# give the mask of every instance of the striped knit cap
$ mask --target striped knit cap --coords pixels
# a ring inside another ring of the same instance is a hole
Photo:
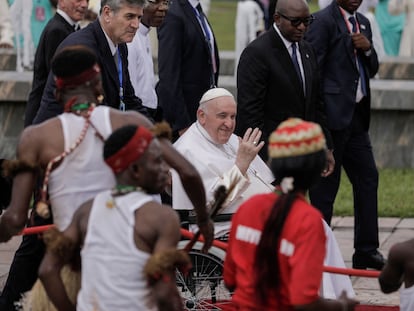
[[[299,156],[317,152],[326,148],[326,143],[325,138],[320,126],[316,123],[304,121],[298,118],[290,118],[280,124],[274,132],[270,135],[269,140],[268,154],[270,158],[281,158]]]

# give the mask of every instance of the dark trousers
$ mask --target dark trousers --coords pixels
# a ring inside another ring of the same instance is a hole
[[[357,110],[349,127],[345,129],[337,131],[331,131],[334,145],[334,157],[336,162],[334,172],[329,176],[325,178],[321,178],[320,182],[310,190],[309,195],[312,204],[321,211],[329,225],[332,217],[334,202],[339,188],[341,175],[342,166],[352,184],[354,207],[354,247],[356,251],[371,252],[377,249],[379,245],[378,234],[378,212],[377,205],[378,173],[368,132],[364,128],[363,124]]]
[[[38,269],[45,252],[45,246],[42,239],[37,235],[24,235],[22,241],[14,256],[9,272],[7,280],[0,297],[0,311],[15,311],[14,303],[20,300],[22,294],[31,289],[38,277]],[[29,226],[36,226],[50,224],[52,223],[52,218],[45,220],[32,211],[32,217]]]

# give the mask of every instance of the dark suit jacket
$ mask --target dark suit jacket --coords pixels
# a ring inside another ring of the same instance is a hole
[[[57,50],[58,51],[67,46],[76,45],[84,45],[95,51],[101,68],[102,82],[105,97],[104,104],[118,109],[120,104],[120,94],[119,80],[117,68],[104,33],[101,27],[98,19],[91,23],[85,28],[75,32],[67,37],[59,46]],[[127,45],[124,43],[118,45],[122,60],[122,64],[124,101],[127,110],[135,110],[147,115],[147,111],[142,105],[141,100],[135,96],[133,88],[129,78],[127,55]],[[55,85],[52,72],[50,72],[39,111],[36,116],[33,123],[38,123],[55,116],[63,112],[63,106],[56,102],[54,93]]]
[[[320,93],[318,69],[316,57],[310,45],[303,41],[298,43],[305,76],[306,92],[305,96],[298,76],[294,68],[290,55],[278,33],[272,26],[266,33],[260,36],[246,47],[241,55],[237,71],[237,100],[238,104],[236,124],[236,134],[243,136],[248,127],[259,127],[263,132],[262,138],[266,143],[269,136],[281,122],[290,117],[298,117],[310,121],[318,122],[325,130],[330,147],[331,145],[330,136],[325,126],[325,119],[323,103],[320,99]],[[267,144],[261,150],[260,155],[263,159],[267,159]]]
[[[159,48],[158,57],[159,81],[156,88],[159,104],[163,111],[164,117],[171,125],[174,131],[189,127],[196,119],[196,113],[201,97],[212,85],[212,63],[210,51],[201,27],[198,21],[193,8],[187,0],[177,0],[172,2],[163,24],[158,29]],[[219,57],[216,43],[214,43],[217,69],[214,84],[217,84],[219,64]]]
[[[56,13],[52,19],[46,25],[41,35],[35,56],[34,65],[32,89],[29,96],[26,109],[24,125],[27,126],[31,124],[39,108],[42,96],[46,83],[50,69],[51,60],[59,44],[70,34],[75,30],[60,14]]]
[[[357,86],[359,78],[359,74],[356,63],[354,50],[347,25],[337,4],[334,0],[329,6],[315,14],[315,20],[310,26],[306,34],[305,39],[311,43],[317,55],[321,73],[321,86],[327,114],[328,126],[331,129],[338,130],[343,129],[350,124],[354,113],[356,97]],[[363,51],[358,50],[358,54],[364,66],[366,77],[368,94],[367,99],[360,103],[362,105],[360,109],[365,129],[368,130],[370,117],[370,101],[369,78],[374,77],[378,70],[379,65],[377,55],[372,44],[371,55],[367,57]],[[357,19],[360,25],[360,31],[372,42],[372,34],[369,21],[361,14],[357,12]]]

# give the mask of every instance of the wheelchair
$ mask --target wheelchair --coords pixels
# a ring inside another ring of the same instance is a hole
[[[231,297],[232,293],[225,287],[223,279],[223,267],[225,255],[225,251],[222,249],[213,245],[206,254],[201,252],[203,243],[197,241],[189,252],[189,255],[192,262],[192,267],[185,276],[179,271],[176,272],[176,283],[181,295],[183,299],[184,309],[188,311],[215,310],[220,311],[228,309],[231,304]],[[189,240],[181,240],[178,245],[178,249],[184,249]]]

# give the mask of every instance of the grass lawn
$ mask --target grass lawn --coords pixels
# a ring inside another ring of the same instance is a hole
[[[413,205],[414,201],[414,169],[379,169],[379,179],[378,202],[379,216],[384,217],[414,217],[414,209]],[[345,173],[343,171],[339,192],[335,204],[334,211],[335,215],[340,215],[344,216],[349,215],[353,215],[353,208],[352,191],[351,186]]]

